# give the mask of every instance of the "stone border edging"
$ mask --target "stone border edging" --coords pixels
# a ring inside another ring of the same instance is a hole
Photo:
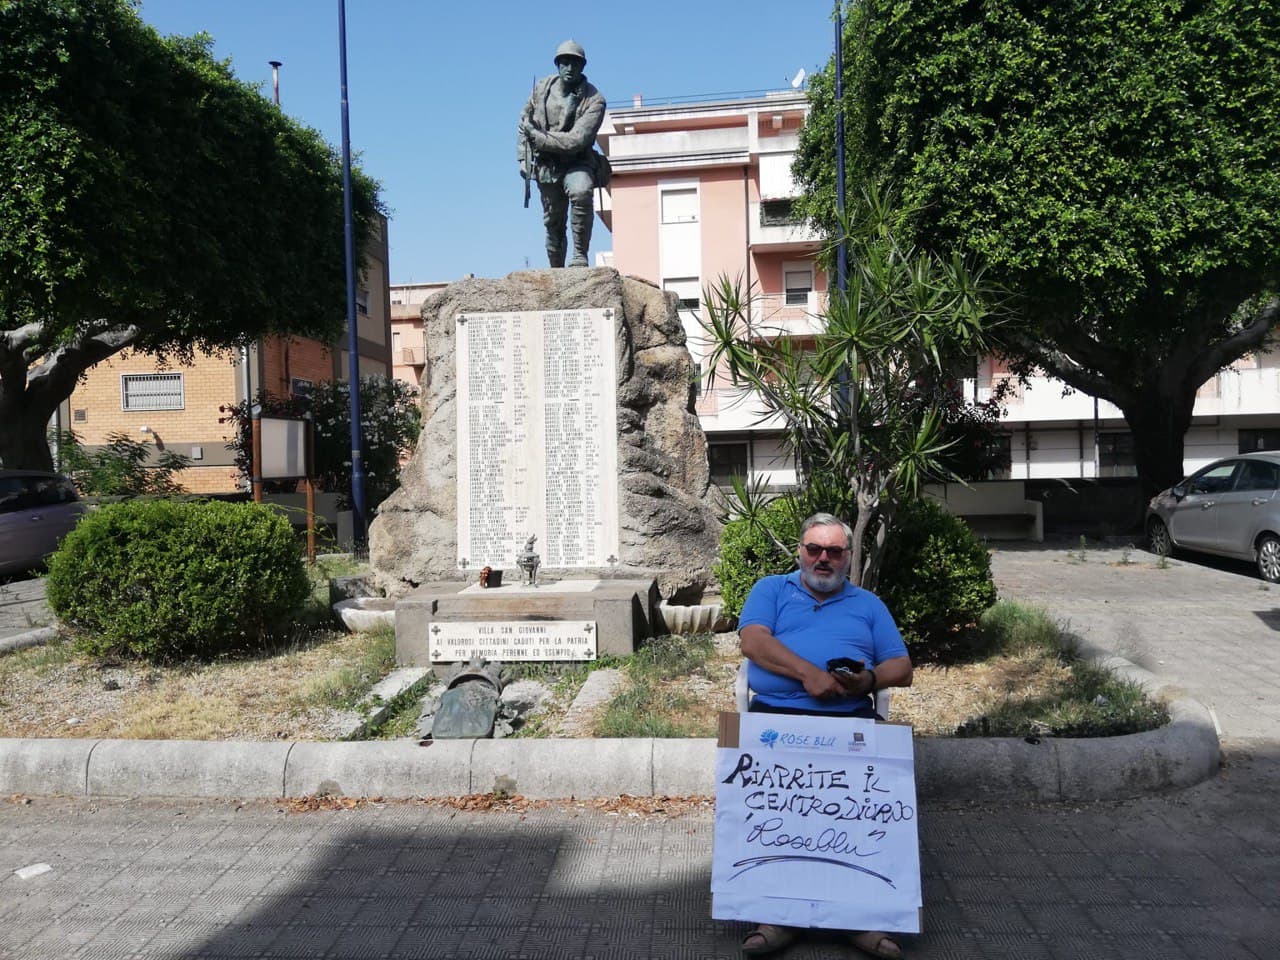
[[[262,742],[0,739],[0,794],[73,795],[92,797],[215,797],[270,798],[321,794],[399,798],[466,795],[500,791],[535,798],[714,795],[714,739],[514,740],[437,741],[426,747],[410,742]],[[916,740],[917,793],[922,798],[969,799],[1021,797],[1042,800],[1118,799],[1197,783],[1213,775],[1218,765],[1218,741],[1206,708],[1185,698],[1171,705],[1172,722],[1159,730],[1119,737],[1071,740],[1047,738],[1034,745],[1015,738],[957,739],[924,737]]]
[[[58,632],[56,627],[47,626],[0,638],[0,653],[6,653],[46,643],[56,637]]]

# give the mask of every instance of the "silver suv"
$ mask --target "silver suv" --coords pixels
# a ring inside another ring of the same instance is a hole
[[[1214,462],[1152,498],[1147,508],[1146,527],[1149,550],[1161,556],[1180,548],[1253,561],[1262,577],[1271,582],[1280,582],[1280,472],[1280,451],[1243,454]]]
[[[72,484],[67,478],[57,474],[37,471],[0,470],[0,575],[20,573],[40,567],[86,511]]]

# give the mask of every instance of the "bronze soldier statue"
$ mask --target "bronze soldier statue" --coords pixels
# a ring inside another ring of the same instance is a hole
[[[542,200],[549,266],[556,268],[565,266],[566,241],[565,232],[568,223],[573,241],[573,255],[567,266],[585,268],[593,223],[593,189],[607,185],[610,171],[607,159],[592,148],[607,105],[598,90],[585,78],[586,53],[578,43],[568,39],[557,48],[554,59],[558,73],[536,81],[531,95],[522,112],[519,127],[520,175],[526,179],[526,206],[529,179],[536,180]]]

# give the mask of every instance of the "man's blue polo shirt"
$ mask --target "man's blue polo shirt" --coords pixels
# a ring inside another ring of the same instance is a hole
[[[908,653],[899,631],[885,604],[874,594],[846,582],[841,592],[821,602],[814,598],[801,583],[799,570],[789,574],[765,577],[752,588],[739,617],[739,628],[755,624],[763,625],[791,651],[823,669],[829,659],[847,656],[873,666]],[[841,708],[839,702],[822,702],[808,695],[800,681],[770,672],[752,662],[749,668],[749,685],[762,703],[818,713]]]

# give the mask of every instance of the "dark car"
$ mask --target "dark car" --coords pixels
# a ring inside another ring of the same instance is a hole
[[[38,471],[0,470],[0,575],[20,573],[42,566],[46,558],[56,550],[60,541],[76,524],[86,511],[70,480],[58,474]]]
[[[1156,554],[1167,555],[1177,548],[1254,561],[1261,576],[1272,583],[1280,581],[1280,451],[1244,454],[1213,462],[1150,500],[1145,521],[1149,548]]]

